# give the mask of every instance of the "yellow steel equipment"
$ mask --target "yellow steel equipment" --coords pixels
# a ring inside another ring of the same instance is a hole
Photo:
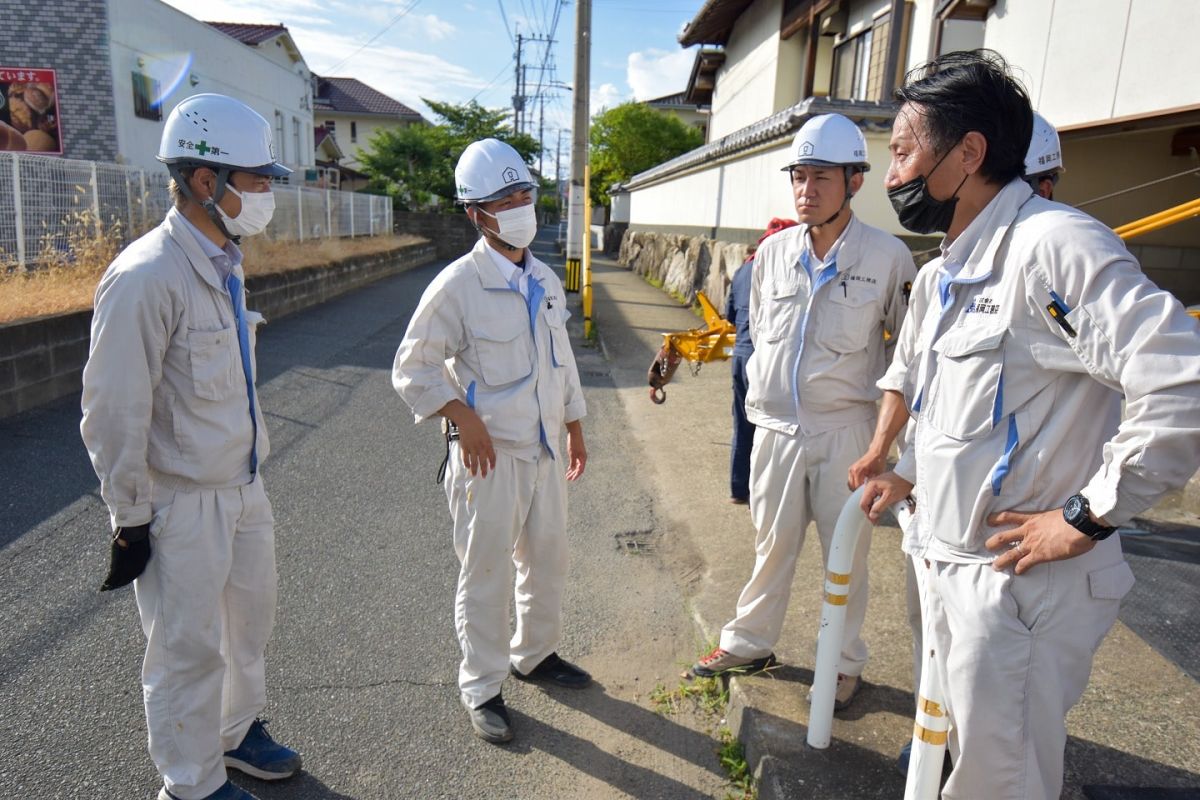
[[[724,319],[702,291],[696,293],[706,323],[705,327],[663,334],[664,342],[648,372],[651,400],[657,404],[663,404],[666,398],[664,387],[671,379],[681,360],[687,360],[694,375],[698,373],[702,364],[713,360],[725,360],[731,357],[735,336],[735,325]]]
[[[1191,218],[1200,215],[1200,197],[1174,207],[1118,227],[1113,230],[1122,238],[1127,240]]]

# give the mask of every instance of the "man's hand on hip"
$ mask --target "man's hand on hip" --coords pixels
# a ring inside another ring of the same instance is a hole
[[[994,527],[1015,526],[1010,529],[993,535],[984,543],[992,552],[1003,551],[993,562],[993,568],[999,572],[1012,566],[1018,575],[1041,563],[1068,559],[1089,552],[1096,545],[1093,540],[1066,522],[1061,508],[1040,512],[1005,511],[990,515],[987,519],[987,524]]]

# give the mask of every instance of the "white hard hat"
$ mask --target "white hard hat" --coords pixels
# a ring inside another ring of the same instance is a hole
[[[1035,112],[1033,116],[1033,131],[1029,148],[1025,158],[1025,178],[1052,171],[1065,172],[1059,137],[1055,128],[1041,115]]]
[[[167,118],[157,157],[163,163],[181,167],[202,165],[276,177],[288,175],[292,170],[279,163],[274,152],[271,126],[263,117],[241,101],[221,94],[203,93],[186,98],[173,109]]]
[[[463,152],[455,167],[456,198],[462,203],[490,202],[518,191],[537,188],[525,162],[511,145],[493,138],[487,138],[472,143]]]
[[[790,162],[784,167],[783,172],[801,165],[858,167],[863,171],[869,170],[865,137],[859,127],[845,116],[838,114],[817,115],[806,121],[793,139]]]

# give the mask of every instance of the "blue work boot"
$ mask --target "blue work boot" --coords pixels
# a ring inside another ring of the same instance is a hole
[[[255,719],[238,748],[224,752],[224,765],[265,781],[281,780],[292,776],[301,768],[302,760],[299,753],[274,741],[267,732],[263,721]]]
[[[255,796],[231,783],[228,779],[219,789],[204,798],[203,800],[259,800]],[[164,787],[159,791],[158,800],[181,800],[177,796],[171,793]]]

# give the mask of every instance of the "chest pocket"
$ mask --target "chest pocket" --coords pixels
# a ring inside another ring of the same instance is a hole
[[[946,435],[962,440],[978,438],[991,432],[1001,415],[1004,350],[1002,346],[1006,331],[1001,328],[956,328],[943,335],[931,348],[938,354],[936,372],[932,382],[928,407],[922,409],[930,425]]]
[[[235,367],[239,367],[234,358],[237,345],[237,332],[233,327],[216,330],[189,330],[187,334],[188,352],[194,391],[198,398],[215,401],[224,399],[232,393],[234,385]]]
[[[528,376],[532,371],[532,357],[528,317],[514,315],[487,317],[470,323],[469,327],[477,353],[480,371],[487,385],[497,387],[512,383]]]
[[[792,323],[804,312],[800,305],[805,299],[802,294],[798,283],[789,285],[773,285],[767,288],[763,295],[762,324],[766,343],[776,343],[786,338],[793,329]]]
[[[846,288],[839,282],[828,288],[821,321],[820,334],[821,340],[833,351],[844,354],[856,352],[866,349],[869,337],[880,315],[876,311],[876,295],[867,289],[850,285]]]
[[[551,347],[551,362],[554,367],[561,367],[565,365],[570,346],[566,324],[569,314],[564,308],[556,307],[547,311],[544,316],[545,321],[550,333]]]

